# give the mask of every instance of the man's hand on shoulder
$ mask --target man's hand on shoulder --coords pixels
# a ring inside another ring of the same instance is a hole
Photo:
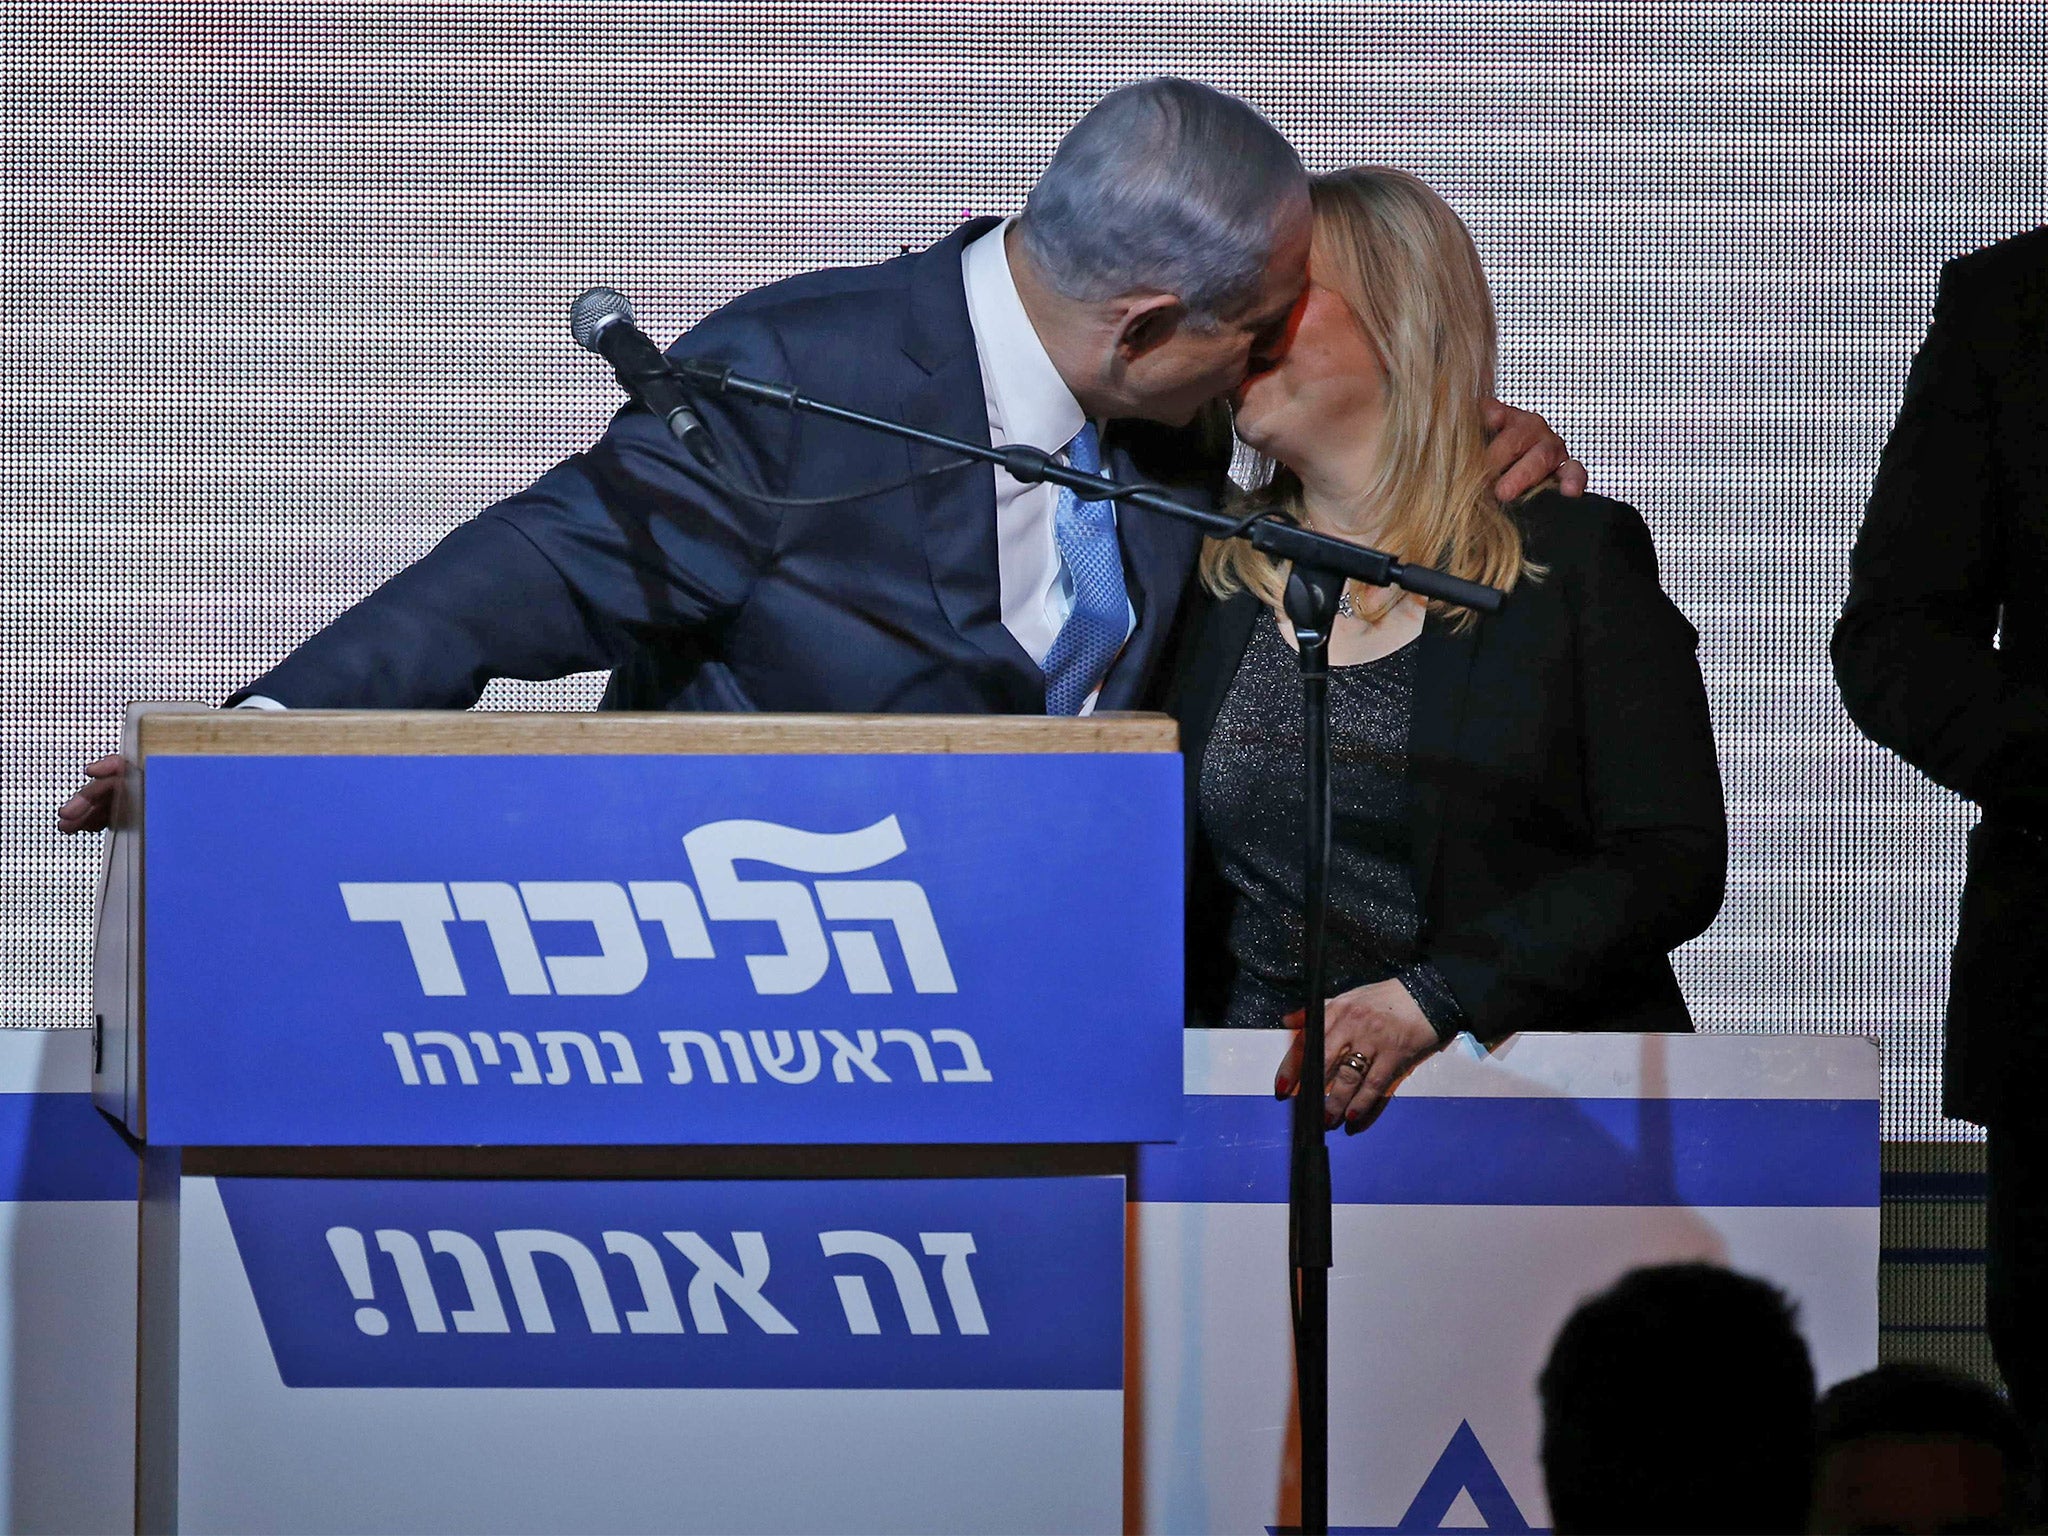
[[[110,824],[121,787],[126,761],[119,755],[110,755],[88,764],[85,770],[88,782],[58,809],[58,824],[60,832],[68,834],[103,830]]]
[[[1588,487],[1585,467],[1569,455],[1566,445],[1544,418],[1491,399],[1483,403],[1484,420],[1490,435],[1487,454],[1489,468],[1497,475],[1495,494],[1506,505],[1554,477],[1563,496],[1579,497]]]

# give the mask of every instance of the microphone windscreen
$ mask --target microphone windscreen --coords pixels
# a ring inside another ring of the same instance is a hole
[[[622,293],[606,287],[594,287],[581,294],[573,301],[570,311],[570,331],[577,344],[587,350],[597,351],[597,339],[604,329],[614,322],[623,320],[628,325],[635,323],[631,304]]]

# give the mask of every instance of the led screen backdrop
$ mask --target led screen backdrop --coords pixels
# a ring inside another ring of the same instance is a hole
[[[966,213],[1013,210],[1060,133],[1104,88],[1150,72],[1189,73],[1243,94],[1274,117],[1315,167],[1389,160],[1429,177],[1468,219],[1490,264],[1504,323],[1503,393],[1557,421],[1602,488],[1645,509],[1673,592],[1701,629],[1734,827],[1731,893],[1719,923],[1681,957],[1693,1009],[1708,1026],[1877,1032],[1888,1044],[1889,1135],[1940,1139],[1933,1073],[1966,810],[1860,740],[1838,706],[1823,651],[1855,522],[1944,258],[2043,218],[2042,90],[2048,27],[2034,4],[1483,4],[725,3],[712,5],[13,5],[0,103],[8,309],[0,466],[0,1022],[85,1023],[95,839],[63,843],[50,822],[80,763],[112,747],[125,700],[220,697],[478,508],[594,437],[615,404],[609,377],[565,335],[568,298],[599,280],[634,294],[648,329],[666,339],[739,290],[807,266],[872,260],[939,237]],[[587,706],[599,680],[492,690],[489,705]]]

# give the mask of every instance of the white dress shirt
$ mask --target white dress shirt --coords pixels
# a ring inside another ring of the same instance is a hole
[[[990,442],[1032,445],[1060,455],[1086,422],[1085,413],[1055,368],[1023,306],[1007,258],[1004,238],[1013,221],[1008,220],[966,246],[962,256],[962,274],[986,401]],[[1022,485],[999,467],[994,470],[1001,609],[1005,627],[1033,661],[1042,665],[1072,608],[1072,581],[1053,537],[1059,487],[1046,483]],[[269,698],[251,696],[238,707],[278,709],[285,707]],[[1135,611],[1127,599],[1126,639],[1135,626]],[[1081,707],[1084,715],[1093,711],[1099,687]]]
[[[1052,363],[1022,304],[1007,257],[1005,236],[1013,221],[1007,221],[967,245],[962,256],[962,275],[987,406],[990,442],[1030,445],[1060,454],[1085,423],[1085,414]],[[1022,485],[999,467],[995,470],[997,536],[1002,617],[1005,627],[1034,662],[1043,663],[1072,608],[1072,582],[1053,537],[1059,487],[1050,484]],[[1126,638],[1135,626],[1135,612],[1127,600]],[[1092,693],[1080,713],[1091,713],[1096,698]]]

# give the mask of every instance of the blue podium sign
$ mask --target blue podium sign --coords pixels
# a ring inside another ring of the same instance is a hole
[[[661,1181],[222,1179],[218,1189],[285,1387],[1119,1390],[1122,1382],[1124,1195],[1119,1177],[957,1180]]]
[[[145,1058],[150,1141],[194,1145],[506,1145],[1091,1142],[1173,1139],[1181,1105],[1182,796],[1179,759],[1162,753],[1017,755],[281,757],[157,756],[149,762]]]

